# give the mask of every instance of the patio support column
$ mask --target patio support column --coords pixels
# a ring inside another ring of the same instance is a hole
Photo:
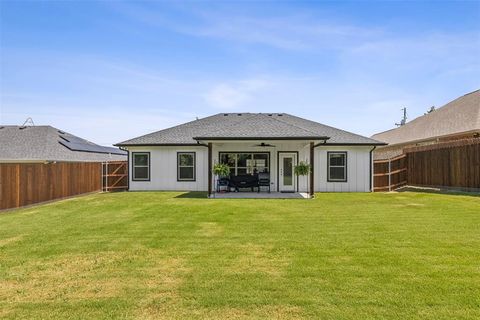
[[[210,197],[212,193],[212,143],[208,143],[208,197]]]
[[[313,198],[314,194],[314,146],[314,142],[310,142],[310,162],[311,170],[309,178],[310,180],[310,188],[309,193],[311,198]]]

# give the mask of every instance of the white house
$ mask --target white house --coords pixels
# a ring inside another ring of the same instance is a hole
[[[269,178],[271,190],[277,192],[363,192],[370,192],[373,188],[372,153],[376,146],[385,144],[375,140],[284,113],[221,113],[125,141],[116,145],[128,150],[129,168],[129,190],[169,190],[206,191],[210,194],[216,189],[212,169],[215,163],[224,163],[230,166],[232,183],[245,183],[247,187],[255,183],[255,177],[261,173]],[[312,166],[312,173],[308,176],[294,176],[294,166],[302,160]]]

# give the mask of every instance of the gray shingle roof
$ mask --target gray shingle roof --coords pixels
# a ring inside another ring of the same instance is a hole
[[[127,161],[126,152],[117,148],[100,146],[91,142],[50,126],[29,126],[25,127],[17,126],[6,126],[0,125],[0,161],[86,161],[90,162],[105,161]],[[79,148],[86,148],[91,152],[78,151]]]
[[[391,145],[400,144],[417,141],[427,140],[433,138],[475,131],[480,131],[480,89],[460,97],[450,102],[444,106],[432,112],[417,118],[407,123],[403,126],[373,135],[372,138],[387,142]]]
[[[297,139],[320,140],[328,138],[327,144],[353,144],[378,145],[384,143],[365,137],[284,113],[220,113],[215,115],[176,126],[118,143],[117,146],[151,145],[170,145],[197,144],[198,140],[237,139],[273,139],[278,140]]]

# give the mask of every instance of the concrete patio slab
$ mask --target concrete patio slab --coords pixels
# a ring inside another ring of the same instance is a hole
[[[216,193],[211,195],[211,198],[222,199],[307,199],[311,197],[306,193],[294,193],[270,192],[272,193],[264,192],[226,192],[224,193]]]

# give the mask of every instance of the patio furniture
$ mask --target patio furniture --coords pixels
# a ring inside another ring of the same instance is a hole
[[[217,192],[222,192],[229,191],[229,178],[222,177],[217,180],[216,191]]]
[[[254,188],[258,188],[258,176],[256,175],[252,175],[248,174],[246,175],[232,175],[230,178],[230,187],[236,188],[235,189],[235,191],[238,192],[240,188],[251,188],[252,193],[254,190]]]
[[[262,191],[261,190],[261,187],[268,187],[268,191],[270,194],[270,174],[265,172],[263,172],[258,174],[258,192]]]

